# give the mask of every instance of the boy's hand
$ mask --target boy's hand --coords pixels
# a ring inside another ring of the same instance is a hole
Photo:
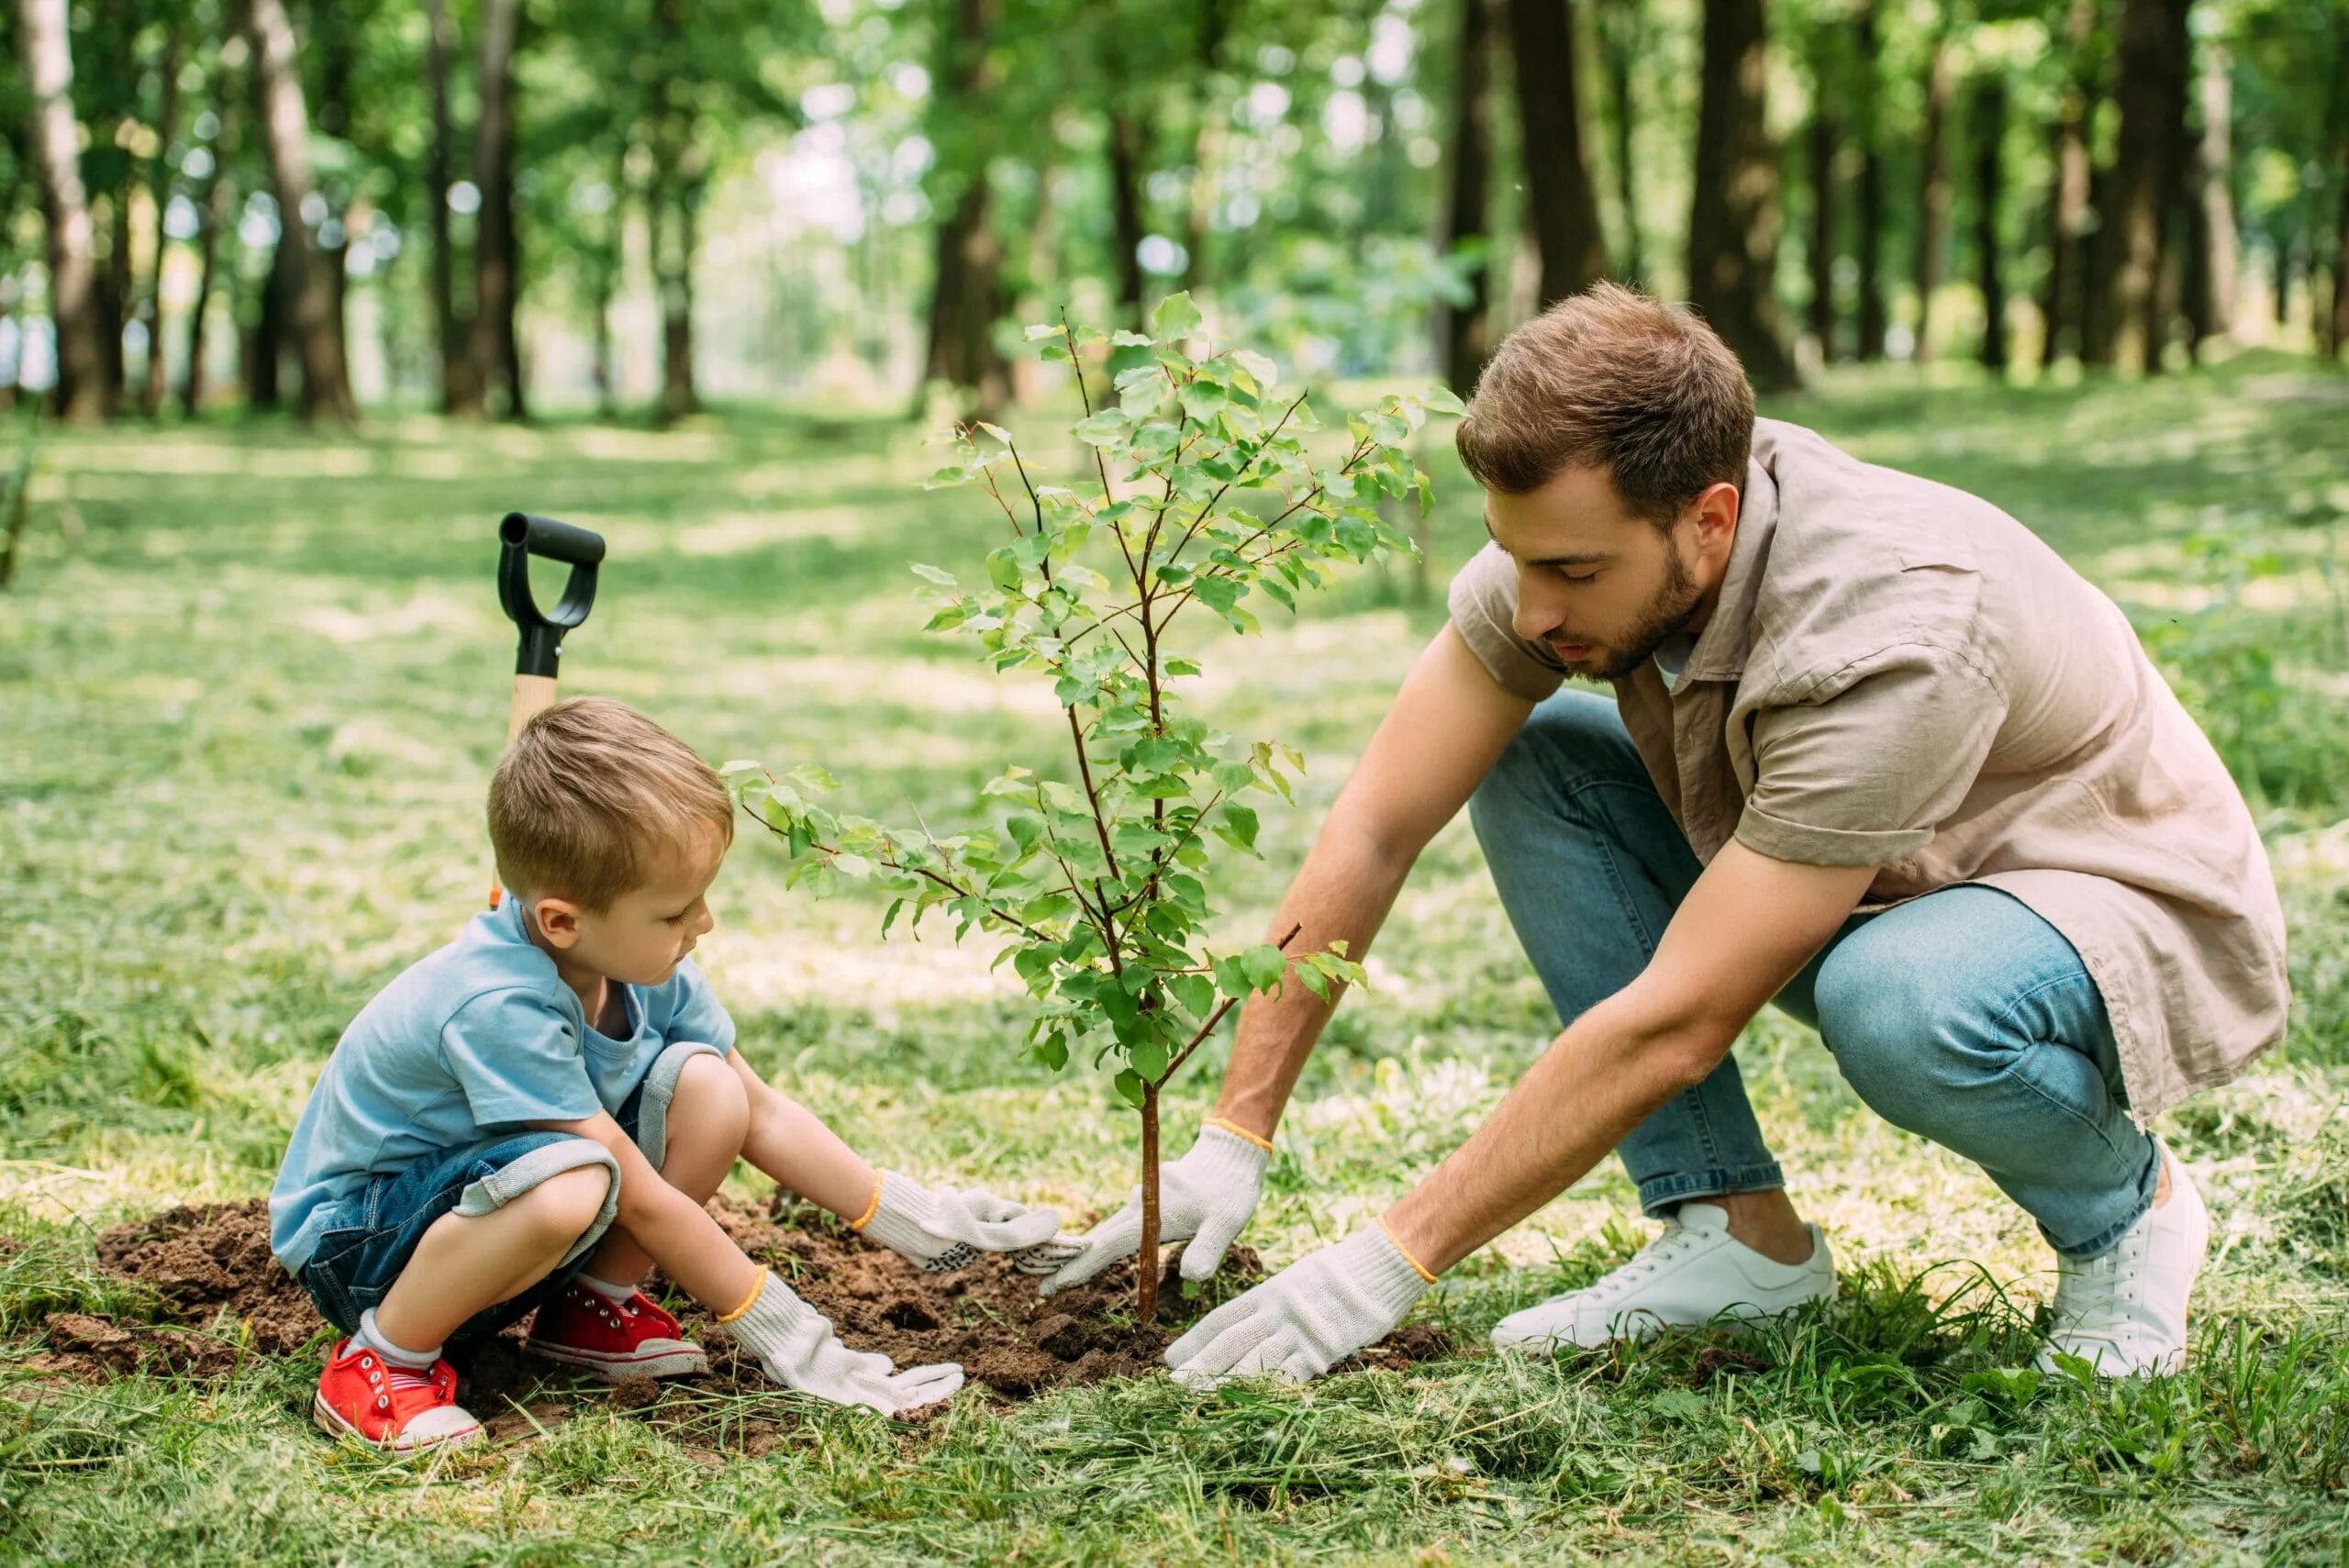
[[[787,1387],[838,1403],[863,1406],[889,1416],[949,1398],[964,1382],[961,1367],[949,1362],[896,1371],[885,1355],[849,1351],[839,1340],[830,1324],[769,1272],[751,1302],[722,1324],[736,1341],[758,1357],[768,1375]]]
[[[1015,1253],[1015,1264],[1029,1273],[1051,1272],[1074,1251],[1052,1241],[1060,1226],[1056,1209],[1034,1209],[981,1190],[929,1189],[895,1172],[883,1171],[869,1213],[852,1226],[868,1239],[911,1260],[928,1273],[948,1272],[969,1265],[981,1251]]]

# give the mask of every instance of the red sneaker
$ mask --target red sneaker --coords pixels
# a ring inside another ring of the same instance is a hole
[[[573,1280],[538,1310],[527,1348],[541,1356],[563,1364],[590,1369],[616,1383],[633,1376],[674,1377],[707,1371],[708,1362],[700,1346],[681,1339],[677,1320],[640,1291],[618,1304]]]
[[[456,1374],[445,1360],[438,1361],[428,1373],[391,1365],[371,1350],[347,1339],[336,1345],[323,1372],[314,1401],[314,1421],[332,1436],[353,1436],[374,1447],[403,1452],[466,1444],[483,1434],[482,1424],[456,1402]]]

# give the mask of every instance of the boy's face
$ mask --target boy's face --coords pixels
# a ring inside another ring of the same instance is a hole
[[[590,913],[566,898],[546,897],[538,900],[534,913],[540,932],[566,967],[592,972],[613,981],[642,985],[662,984],[715,922],[706,895],[722,862],[725,845],[717,833],[707,831],[657,859],[645,884],[617,897],[607,909]]]

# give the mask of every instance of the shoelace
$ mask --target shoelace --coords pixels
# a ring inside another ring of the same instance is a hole
[[[2110,1312],[2120,1306],[2123,1294],[2140,1276],[2143,1247],[2142,1236],[2132,1234],[2106,1254],[2089,1260],[2059,1260],[2058,1299],[2059,1317],[2075,1325],[2091,1317]]]
[[[1689,1245],[1698,1240],[1698,1233],[1682,1227],[1675,1219],[1666,1219],[1664,1232],[1620,1269],[1610,1274],[1601,1283],[1609,1287],[1609,1299],[1655,1272],[1662,1264],[1687,1251]]]
[[[419,1370],[395,1365],[387,1362],[385,1365],[388,1374],[388,1387],[395,1392],[408,1392],[420,1391],[432,1393],[437,1396],[441,1390],[430,1369]]]

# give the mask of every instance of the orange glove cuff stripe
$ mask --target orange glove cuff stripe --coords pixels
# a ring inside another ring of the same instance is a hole
[[[1431,1284],[1437,1282],[1437,1276],[1425,1268],[1397,1239],[1391,1229],[1382,1218],[1375,1221],[1396,1250],[1420,1277],[1425,1282]]]
[[[1241,1138],[1268,1153],[1274,1152],[1274,1145],[1270,1140],[1237,1125],[1227,1119],[1218,1118],[1209,1119],[1203,1125],[1220,1129]]]
[[[881,1178],[877,1178],[872,1197],[862,1216],[849,1222],[852,1231],[861,1232],[875,1215],[881,1200],[884,1182]]]
[[[733,1311],[718,1315],[715,1320],[721,1325],[730,1324],[741,1318],[751,1311],[762,1295],[768,1274],[766,1271],[762,1270],[750,1296]]]

